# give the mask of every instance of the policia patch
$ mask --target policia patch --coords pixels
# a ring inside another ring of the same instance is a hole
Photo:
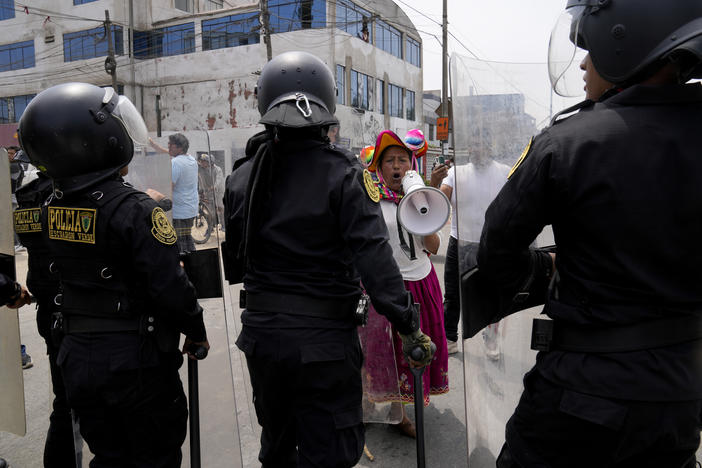
[[[72,242],[95,244],[95,226],[97,209],[81,208],[53,207],[48,207],[48,234],[50,239]]]
[[[15,210],[13,214],[14,218],[14,229],[17,234],[41,232],[40,208],[32,208],[30,209],[21,209]]]
[[[177,236],[175,230],[169,221],[164,211],[159,206],[153,209],[151,216],[152,224],[151,232],[154,238],[155,238],[160,242],[167,245],[172,245],[176,243]]]
[[[370,199],[374,202],[378,203],[380,199],[380,195],[378,187],[376,186],[370,173],[366,168],[363,172],[364,183],[367,193]]]
[[[509,179],[518,168],[523,162],[526,158],[529,153],[533,140],[533,136],[529,141],[519,158],[510,171],[507,178]]]

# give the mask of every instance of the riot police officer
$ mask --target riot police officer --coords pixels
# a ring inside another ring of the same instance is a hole
[[[25,110],[17,132],[21,143],[33,164],[53,180],[54,190],[42,209],[42,222],[50,254],[49,270],[58,276],[59,292],[53,300],[58,307],[53,330],[64,334],[56,360],[63,373],[68,403],[79,416],[81,433],[95,457],[90,466],[181,466],[181,446],[186,434],[187,406],[178,371],[183,359],[178,349],[179,333],[185,334],[186,341],[208,346],[201,312],[193,287],[179,264],[175,231],[160,207],[149,196],[132,188],[121,179],[137,145],[148,142],[144,121],[129,100],[111,89],[83,83],[69,83],[51,87],[37,95]]]
[[[246,354],[258,420],[262,427],[260,459],[264,467],[351,467],[359,460],[364,444],[361,401],[362,391],[360,371],[363,359],[356,330],[361,278],[377,310],[388,317],[400,333],[407,349],[418,345],[427,351],[419,366],[431,360],[431,340],[418,329],[416,310],[393,258],[378,201],[378,193],[368,171],[363,171],[356,157],[332,145],[327,138],[329,126],[337,124],[335,116],[336,88],[333,74],[320,59],[306,52],[289,52],[276,57],[264,67],[257,85],[258,105],[266,130],[249,139],[245,157],[238,161],[227,180],[225,198],[227,276],[231,283],[244,282],[246,308],[242,316],[243,328],[236,345]]]
[[[66,399],[66,393],[60,368],[56,363],[58,348],[51,335],[51,319],[56,310],[54,299],[59,292],[58,276],[50,267],[50,252],[42,232],[40,217],[41,205],[53,192],[52,182],[45,174],[39,173],[35,179],[17,189],[16,196],[18,208],[14,211],[14,224],[15,232],[23,245],[27,248],[28,258],[27,287],[36,300],[37,315],[36,320],[40,336],[45,340],[49,360],[52,388],[54,396],[44,451],[44,468],[76,466],[76,450],[74,446],[74,434],[71,411]]]
[[[506,442],[497,463],[498,467],[630,467],[692,467],[700,439],[700,413],[702,409],[702,251],[698,246],[702,233],[702,132],[702,85],[685,83],[691,78],[702,76],[702,3],[697,0],[662,2],[655,0],[569,0],[562,44],[553,36],[550,45],[566,52],[564,62],[553,55],[550,67],[556,90],[569,88],[561,83],[576,45],[589,53],[578,65],[585,73],[586,101],[568,111],[580,111],[557,121],[534,138],[487,212],[478,255],[479,269],[501,288],[526,292],[532,284],[546,284],[555,267],[558,277],[543,310],[553,321],[535,322],[532,344],[539,352],[535,366],[525,377],[522,397],[506,428]],[[528,250],[529,244],[547,224],[552,224],[558,251],[555,256]]]

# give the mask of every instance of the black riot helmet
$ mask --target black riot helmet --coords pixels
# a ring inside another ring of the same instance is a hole
[[[339,123],[334,116],[336,104],[336,85],[334,75],[323,61],[310,53],[298,51],[279,54],[264,66],[256,87],[259,111],[261,115],[260,123],[280,127],[302,128],[307,127],[321,127]]]
[[[135,143],[145,145],[149,139],[144,121],[132,103],[125,96],[120,96],[111,88],[102,88],[88,83],[67,83],[51,87],[41,92],[29,103],[19,122],[18,139],[33,165],[53,179],[56,187],[64,192],[79,190],[114,174],[131,161]]]
[[[702,69],[698,66],[702,60],[702,0],[568,0],[565,12],[554,29],[549,49],[549,69],[554,90],[558,93],[566,87],[560,80],[566,76],[566,67],[576,68],[579,64],[574,46],[589,52],[593,65],[601,77],[617,86],[628,86],[644,79],[656,72],[669,60],[677,60],[680,56],[685,56],[684,80],[702,76]],[[577,88],[582,89],[582,81]]]

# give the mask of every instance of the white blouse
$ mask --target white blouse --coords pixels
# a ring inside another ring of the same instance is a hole
[[[414,242],[416,260],[410,260],[400,246],[396,216],[397,206],[393,201],[382,200],[380,204],[389,235],[389,243],[392,249],[394,258],[400,270],[403,279],[409,281],[417,281],[425,278],[431,272],[431,262],[425,248],[422,236],[416,236],[409,233],[403,229],[403,233],[408,244],[409,244],[409,236],[413,236]]]

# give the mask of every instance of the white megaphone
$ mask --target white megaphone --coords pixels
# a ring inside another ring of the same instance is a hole
[[[402,180],[404,194],[398,206],[397,213],[398,222],[409,232],[416,235],[424,236],[432,234],[440,230],[448,220],[451,208],[450,202],[446,195],[438,189],[426,186],[421,176],[415,171],[411,170],[406,172]]]

